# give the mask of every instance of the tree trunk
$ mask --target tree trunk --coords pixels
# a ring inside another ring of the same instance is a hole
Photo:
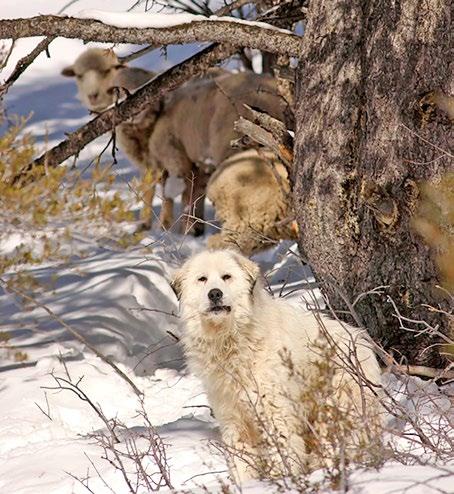
[[[440,366],[445,362],[440,353],[440,338],[421,331],[428,329],[423,323],[403,322],[417,333],[400,328],[397,312],[413,320],[424,320],[448,335],[449,321],[445,314],[427,309],[424,304],[449,310],[449,295],[437,286],[440,282],[431,250],[411,227],[411,219],[417,207],[420,180],[438,181],[453,165],[453,128],[448,114],[433,105],[429,92],[436,90],[454,96],[453,45],[451,20],[454,16],[453,0],[327,0],[310,2],[297,87],[296,116],[296,140],[295,205],[301,234],[299,247],[310,263],[333,307],[342,311],[361,294],[385,285],[381,292],[364,296],[354,307],[372,336],[393,352],[397,359],[419,364]]]

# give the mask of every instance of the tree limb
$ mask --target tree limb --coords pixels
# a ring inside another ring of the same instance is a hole
[[[287,121],[283,122],[275,118],[265,112],[259,111],[245,104],[249,114],[252,118],[248,117],[251,121],[270,132],[276,140],[278,142],[291,150],[293,149],[293,139],[287,129],[293,129],[294,127],[293,114],[285,115]],[[293,154],[289,159],[293,162]]]
[[[107,110],[83,126],[68,135],[66,139],[53,148],[46,152],[23,169],[20,174],[13,178],[12,183],[17,185],[21,183],[31,169],[44,164],[55,167],[71,156],[76,155],[91,141],[138,113],[145,107],[159,101],[167,93],[201,72],[229,57],[237,50],[233,47],[213,44],[194,55],[185,61],[174,66],[145,85],[117,106]]]
[[[193,42],[208,42],[226,43],[237,46],[258,48],[272,53],[287,54],[293,56],[299,56],[301,52],[302,40],[300,36],[274,29],[271,25],[269,29],[257,25],[245,23],[233,18],[199,20],[170,27],[160,28],[120,28],[104,24],[96,20],[44,15],[23,19],[12,19],[0,20],[0,32],[4,38],[21,38],[35,36],[62,36],[68,38],[76,38],[88,41],[143,44],[145,43],[163,45],[188,43]]]

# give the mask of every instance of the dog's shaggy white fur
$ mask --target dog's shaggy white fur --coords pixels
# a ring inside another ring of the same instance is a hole
[[[297,474],[307,465],[308,450],[304,433],[310,428],[309,405],[303,401],[304,387],[316,374],[327,355],[322,350],[330,344],[338,354],[326,363],[332,371],[332,380],[335,385],[332,399],[336,409],[372,415],[380,408],[372,387],[360,386],[354,372],[347,372],[342,356],[351,363],[355,361],[361,374],[372,383],[380,383],[380,370],[375,356],[362,331],[324,316],[316,316],[282,299],[275,299],[264,289],[258,265],[236,252],[228,250],[210,250],[198,254],[187,261],[175,274],[172,285],[180,301],[182,318],[185,325],[182,338],[190,370],[202,380],[215,416],[219,422],[224,443],[238,453],[231,466],[233,474],[240,482],[250,477],[273,475],[272,469],[266,472],[257,470],[257,461],[250,458],[259,458],[276,467],[285,460],[290,466],[291,472]],[[283,446],[287,450],[284,458],[282,454]]]

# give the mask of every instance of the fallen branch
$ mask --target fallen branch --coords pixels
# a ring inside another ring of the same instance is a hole
[[[418,365],[411,365],[397,364],[391,356],[385,359],[386,365],[392,370],[399,373],[404,374],[419,376],[435,379],[454,379],[454,370],[450,370],[452,364],[445,369],[438,369],[430,367]]]
[[[61,36],[67,38],[75,38],[87,41],[142,44],[147,43],[161,45],[179,44],[195,42],[209,42],[226,43],[238,47],[247,47],[260,49],[273,53],[300,56],[302,45],[302,38],[297,35],[277,29],[273,26],[263,23],[259,25],[231,17],[217,18],[219,17],[205,18],[201,16],[194,16],[194,20],[169,27],[153,28],[117,27],[92,19],[64,17],[51,15],[44,15],[23,19],[8,19],[0,21],[0,30],[2,37],[15,39],[36,36]]]
[[[0,282],[5,288],[5,289],[10,291],[30,302],[35,306],[44,309],[51,317],[51,318],[57,322],[69,332],[80,342],[88,348],[97,356],[107,364],[123,379],[129,384],[137,396],[140,398],[143,394],[126,374],[119,369],[109,358],[104,355],[92,345],[76,330],[70,326],[50,309],[22,291],[10,285],[0,277]]]

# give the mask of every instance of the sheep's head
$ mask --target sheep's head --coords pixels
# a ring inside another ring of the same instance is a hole
[[[114,103],[114,93],[113,89],[116,85],[115,81],[118,73],[124,66],[118,59],[114,52],[110,49],[90,48],[80,55],[73,64],[67,67],[62,70],[62,75],[69,77],[75,77],[78,87],[79,97],[83,103],[88,109],[98,112],[103,110]]]

